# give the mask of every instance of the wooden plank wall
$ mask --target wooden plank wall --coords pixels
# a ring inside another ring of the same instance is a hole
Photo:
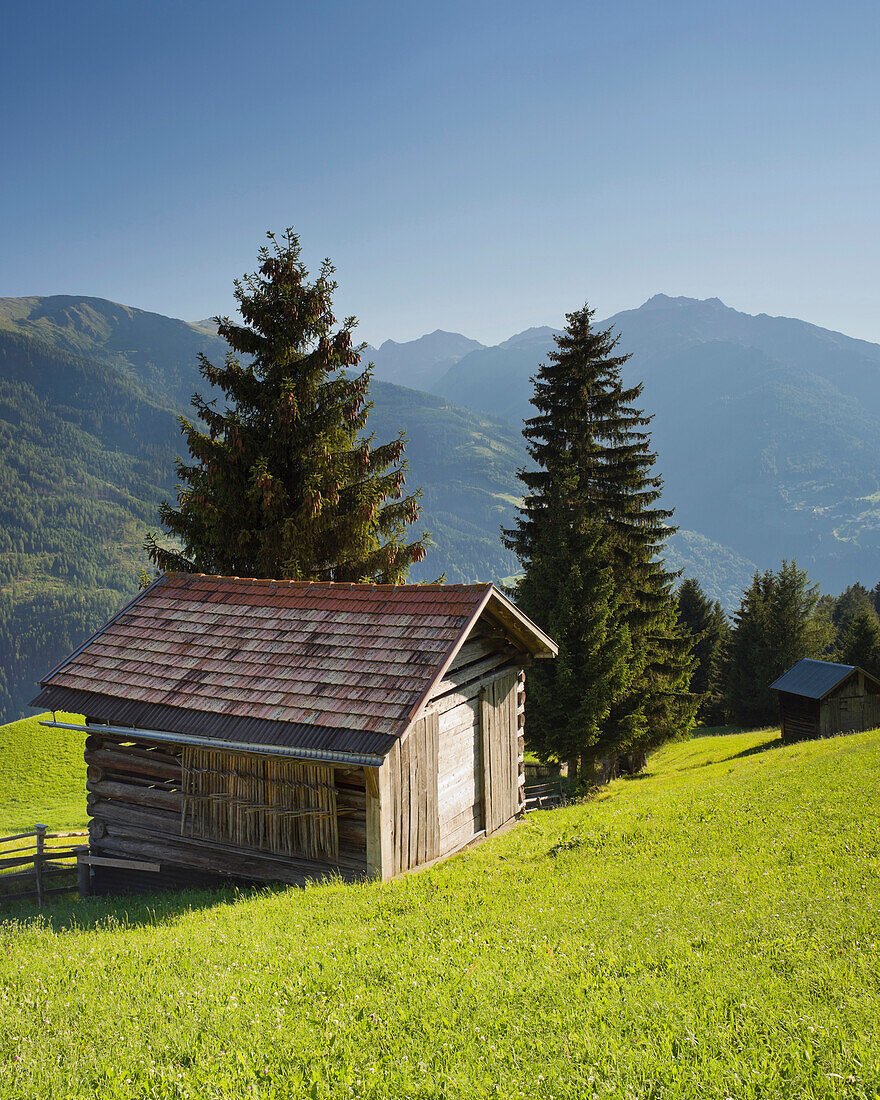
[[[366,797],[363,768],[333,768],[335,792],[339,812],[339,855],[336,861],[315,861],[238,846],[223,840],[182,836],[183,782],[180,746],[128,740],[93,732],[86,740],[86,753],[90,851],[94,855],[159,862],[162,874],[124,875],[103,871],[95,876],[97,889],[131,891],[139,884],[146,890],[186,884],[187,876],[203,885],[235,878],[244,881],[279,881],[298,884],[331,872],[353,880],[366,876]]]
[[[487,835],[494,832],[517,814],[519,806],[519,767],[517,707],[519,676],[514,673],[495,680],[484,688],[481,694],[481,730],[483,753],[483,793],[487,806],[485,826]]]
[[[820,703],[820,724],[821,736],[825,737],[848,732],[857,732],[877,728],[880,724],[880,697],[866,687],[863,674],[859,672]]]
[[[435,693],[432,704],[439,713],[438,792],[440,835],[440,855],[446,855],[466,845],[483,832],[485,825],[485,806],[483,794],[483,758],[480,692],[489,687],[501,677],[516,677],[518,686],[517,702],[512,720],[517,733],[510,751],[510,759],[517,761],[517,774],[521,773],[513,816],[523,805],[524,770],[521,766],[523,751],[522,737],[524,674],[520,671],[526,657],[501,634],[478,631],[466,643]]]
[[[388,756],[384,767],[388,769],[386,789],[387,813],[383,815],[383,827],[390,832],[390,875],[395,875],[435,859],[440,853],[440,838],[438,804],[438,783],[439,715],[435,710],[415,723],[407,736]],[[384,865],[383,876],[390,877]]]

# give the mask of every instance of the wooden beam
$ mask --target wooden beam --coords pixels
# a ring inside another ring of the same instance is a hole
[[[78,863],[90,866],[106,867],[148,872],[160,872],[161,868],[159,863],[117,858],[83,855],[78,858]]]

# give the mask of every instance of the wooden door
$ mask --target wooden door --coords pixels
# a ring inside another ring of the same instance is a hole
[[[518,778],[517,675],[513,673],[494,681],[481,691],[480,699],[484,821],[485,832],[488,836],[516,815],[517,808]]]

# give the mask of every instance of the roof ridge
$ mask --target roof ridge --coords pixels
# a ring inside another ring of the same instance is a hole
[[[189,580],[194,579],[213,580],[243,584],[270,585],[291,587],[295,586],[346,589],[368,589],[395,590],[450,591],[466,589],[479,590],[494,586],[494,581],[483,581],[451,584],[443,583],[388,583],[299,580],[283,578],[261,578],[219,574],[193,573],[178,571],[169,571],[157,578],[159,585],[167,580]]]

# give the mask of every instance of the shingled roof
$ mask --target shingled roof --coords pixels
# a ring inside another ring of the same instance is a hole
[[[491,585],[377,585],[273,581],[166,573],[48,676],[32,706],[83,713],[97,721],[257,744],[383,754],[408,728],[481,614],[486,612],[500,621],[523,649],[537,656],[553,656],[556,645]]]

